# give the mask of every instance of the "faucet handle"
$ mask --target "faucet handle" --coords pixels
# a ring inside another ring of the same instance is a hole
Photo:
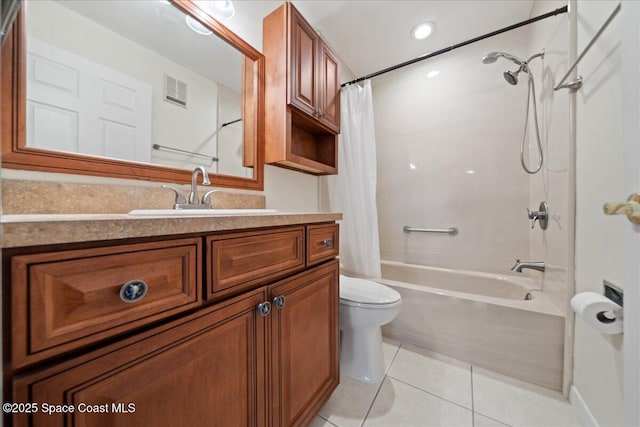
[[[211,204],[211,199],[210,199],[212,194],[221,191],[219,190],[209,190],[203,195],[201,204],[208,205],[210,206]]]
[[[161,188],[166,188],[171,190],[175,192],[175,199],[174,203],[177,204],[182,204],[186,203],[186,199],[185,197],[178,188],[168,185],[163,185],[165,184],[161,185]]]
[[[547,202],[545,201],[540,203],[538,211],[532,211],[527,208],[528,218],[532,220],[531,225],[532,230],[535,226],[535,222],[539,221],[541,229],[546,230],[548,223],[549,210]]]
[[[528,218],[532,220],[531,223],[531,228],[532,230],[535,226],[535,222],[539,219],[539,214],[541,214],[537,211],[531,211],[531,210],[527,208]]]

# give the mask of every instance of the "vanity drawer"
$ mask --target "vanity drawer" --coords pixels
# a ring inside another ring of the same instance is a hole
[[[295,226],[261,231],[226,234],[207,237],[207,247],[209,251],[206,256],[207,268],[207,297],[216,298],[265,283],[303,269],[305,265],[304,250],[304,226]]]
[[[307,236],[306,234],[307,246],[306,257],[307,265],[313,265],[336,257],[339,252],[339,224],[329,224],[311,225],[307,226]]]
[[[15,368],[98,341],[197,306],[201,303],[200,280],[202,245],[200,238],[191,238],[158,242],[34,254],[16,256],[12,258],[12,361]],[[124,301],[133,296],[139,297],[134,301]],[[142,291],[144,286],[140,282],[146,283],[146,295]]]

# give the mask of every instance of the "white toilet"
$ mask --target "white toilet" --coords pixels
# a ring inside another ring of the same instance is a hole
[[[392,288],[373,281],[349,277],[340,275],[340,295],[339,322],[341,333],[340,369],[343,374],[361,381],[373,383],[381,381],[385,373],[382,346],[382,339],[381,326],[390,322],[399,312],[402,302],[400,294]]]

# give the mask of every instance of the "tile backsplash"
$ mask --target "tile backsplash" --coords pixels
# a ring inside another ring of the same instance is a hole
[[[133,209],[160,209],[173,207],[174,199],[174,193],[166,189],[143,186],[108,185],[2,179],[2,214],[120,214],[128,212]],[[221,191],[216,193],[212,196],[212,207],[217,208],[228,208],[232,209],[243,208],[261,209],[265,207],[265,196],[261,194],[239,194]],[[178,186],[186,195],[189,190],[189,185]],[[199,193],[203,194],[207,187],[200,187]]]

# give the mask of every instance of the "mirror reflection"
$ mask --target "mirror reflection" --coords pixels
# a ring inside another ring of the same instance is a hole
[[[194,19],[187,16],[168,2],[155,0],[99,1],[26,1],[27,99],[26,145],[33,148],[74,153],[188,169],[200,164],[213,173],[247,177],[253,177],[253,168],[243,166],[244,151],[243,112],[243,76],[244,56]]]

